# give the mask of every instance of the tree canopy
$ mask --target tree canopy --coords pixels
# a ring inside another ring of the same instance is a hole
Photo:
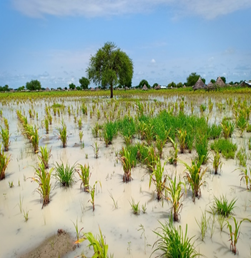
[[[37,80],[31,80],[31,81],[26,83],[26,89],[31,90],[40,90],[41,88],[41,83]]]
[[[74,89],[76,88],[75,84],[71,83],[69,85],[69,89],[75,90]]]
[[[87,71],[88,77],[91,80],[97,85],[105,87],[110,86],[110,90],[111,92],[110,97],[113,98],[113,87],[117,85],[117,84],[125,86],[131,86],[131,81],[133,74],[133,65],[132,61],[125,52],[121,51],[114,43],[106,42],[102,48],[98,50],[96,54],[90,58],[89,66],[86,71]]]
[[[174,88],[176,87],[176,84],[173,82],[169,83],[167,86],[168,88],[172,88],[170,87]]]
[[[90,83],[89,79],[85,78],[87,77],[83,77],[79,79],[80,87],[83,89],[88,89],[88,87]]]
[[[195,73],[191,73],[187,78],[187,82],[186,84],[187,86],[191,86],[195,85],[195,84],[198,80],[200,76],[202,80],[205,84],[205,79],[203,78],[199,75]]]
[[[154,83],[152,87],[153,88],[157,87],[159,84],[158,83]]]
[[[147,88],[150,88],[151,87],[147,80],[143,79],[144,80],[141,80],[138,86],[138,88],[143,88],[143,87],[145,84]]]

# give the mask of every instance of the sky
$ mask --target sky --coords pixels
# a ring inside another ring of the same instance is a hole
[[[161,85],[166,85],[171,82],[185,82],[190,73],[195,72],[205,78],[207,83],[219,76],[225,76],[227,81],[251,80],[251,0],[89,0],[0,0],[0,86],[9,85],[10,88],[17,88],[32,80],[39,80],[44,88],[68,87],[71,82],[78,86],[80,77],[87,77],[86,70],[91,56],[107,42],[113,42],[132,59],[134,70],[132,85],[136,87],[142,79],[146,79],[150,85],[157,83]]]

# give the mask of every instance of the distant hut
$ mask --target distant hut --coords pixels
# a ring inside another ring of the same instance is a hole
[[[196,83],[193,87],[194,90],[201,89],[203,89],[205,86],[205,84],[202,80],[200,76],[198,80]]]
[[[184,83],[183,88],[186,88],[186,85]]]
[[[129,90],[129,88],[127,87],[125,87],[125,90]]]
[[[95,89],[93,88],[89,89],[92,91],[95,91]]]
[[[48,87],[44,90],[46,91],[50,91],[50,89]]]
[[[220,76],[217,78],[217,79],[215,84],[220,87],[224,87],[225,85],[224,81],[222,80]]]
[[[145,91],[149,89],[147,87],[144,83],[144,85],[142,89],[143,90]]]
[[[158,84],[157,87],[156,85],[154,89],[156,90],[160,90],[161,88],[160,84],[159,86]]]

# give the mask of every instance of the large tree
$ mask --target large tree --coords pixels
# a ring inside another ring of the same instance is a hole
[[[31,80],[31,81],[26,83],[26,89],[31,90],[40,90],[41,88],[41,83],[37,80]]]
[[[113,87],[118,84],[123,85],[129,84],[127,83],[131,81],[133,74],[133,65],[132,61],[125,52],[121,51],[114,43],[108,42],[100,49],[99,49],[95,55],[91,57],[90,61],[89,66],[86,71],[87,71],[88,77],[91,80],[96,84],[101,85],[104,87],[110,86],[110,97],[113,98]]]
[[[144,80],[141,80],[138,86],[138,88],[143,88],[143,87],[145,84],[147,88],[150,88],[151,87],[147,80],[143,79]]]
[[[83,89],[88,89],[88,87],[90,83],[89,79],[88,79],[84,77],[83,77],[79,79],[80,87]]]
[[[191,86],[195,85],[195,84],[201,76],[195,73],[191,73],[187,78],[187,82],[186,84],[187,86]],[[204,83],[205,83],[205,79],[203,78],[201,78]]]

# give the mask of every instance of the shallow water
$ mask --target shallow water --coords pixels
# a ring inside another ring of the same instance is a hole
[[[66,108],[62,115],[54,117],[52,111],[53,122],[48,136],[41,124],[45,114],[45,104],[49,103],[42,100],[34,104],[34,109],[38,114],[38,118],[28,120],[39,127],[40,146],[46,145],[52,149],[52,156],[50,160],[50,168],[56,163],[67,162],[71,165],[79,163],[84,164],[89,164],[91,174],[90,185],[99,180],[102,184],[102,188],[98,186],[95,198],[95,209],[93,213],[89,195],[81,190],[77,174],[75,176],[75,183],[69,188],[60,187],[53,177],[52,182],[51,203],[42,209],[42,202],[36,190],[37,184],[31,180],[38,160],[27,141],[21,134],[21,128],[16,116],[16,109],[25,110],[27,116],[31,105],[27,103],[11,103],[7,106],[2,106],[3,116],[7,118],[10,125],[11,143],[8,155],[11,155],[11,160],[7,169],[5,180],[0,181],[0,239],[1,243],[0,257],[17,257],[38,245],[46,238],[56,233],[57,229],[62,228],[75,236],[73,223],[78,219],[79,228],[83,228],[83,232],[93,232],[96,236],[100,227],[109,246],[109,253],[113,253],[115,257],[149,257],[153,250],[152,246],[157,238],[153,232],[159,225],[158,221],[165,222],[169,219],[171,205],[166,202],[157,202],[153,184],[149,189],[149,173],[144,166],[138,166],[132,170],[133,180],[127,184],[122,182],[123,169],[115,154],[124,144],[122,138],[118,136],[107,149],[103,140],[93,138],[91,128],[97,120],[95,111],[92,119],[79,113],[83,122],[83,135],[84,149],[79,143],[78,128],[73,119],[73,115],[69,116]],[[203,243],[200,239],[200,233],[195,219],[200,220],[201,212],[210,207],[214,196],[226,195],[229,199],[238,198],[237,205],[234,211],[235,218],[250,217],[251,211],[250,203],[251,197],[244,184],[240,185],[239,171],[235,171],[238,165],[236,160],[224,160],[220,175],[211,175],[212,165],[208,162],[208,171],[205,178],[206,184],[202,188],[202,195],[200,199],[193,203],[190,189],[184,198],[179,224],[184,229],[188,223],[188,236],[195,236],[197,250],[207,257],[228,257],[232,255],[229,249],[229,236],[226,226],[221,234],[217,223],[211,240],[209,230]],[[251,223],[244,222],[241,227],[241,234],[237,246],[239,257],[250,257]],[[56,128],[60,127],[62,117],[67,125],[68,133],[68,142],[66,148],[62,148],[57,136]],[[223,117],[232,115],[231,110],[226,109],[221,112],[214,106],[213,113],[209,117],[209,123],[220,122]],[[146,203],[147,209],[146,214],[141,213],[138,217],[132,213],[130,203],[132,198],[141,205]],[[165,165],[165,172],[170,175],[177,173],[182,177],[185,167],[179,162],[176,168],[171,165]],[[65,257],[75,257],[83,252],[87,257],[91,257],[92,251],[83,244]],[[245,147],[251,134],[246,132],[243,138],[239,137],[237,130],[233,136],[233,142]],[[81,106],[78,99],[65,99],[64,104],[71,107],[75,111]],[[193,152],[178,155],[180,159],[188,163],[197,155]],[[29,220],[25,223],[23,215],[19,210],[20,198],[24,210],[29,211]],[[199,105],[208,101],[208,99],[200,99],[194,103],[194,113],[199,115]],[[99,158],[95,160],[92,145],[97,141],[100,148]],[[109,107],[105,100],[100,100],[98,104],[99,108],[103,105],[108,114]],[[172,97],[171,99],[163,98],[157,99],[166,103],[176,101],[177,97]],[[171,146],[169,142],[164,149],[164,157],[168,156]],[[118,209],[115,209],[111,196],[118,202]],[[92,106],[91,100],[87,99],[88,111]],[[188,95],[185,99],[188,107],[191,100]],[[146,232],[138,230],[142,224]],[[8,187],[13,180],[14,188]],[[134,108],[130,114],[136,113]],[[105,119],[101,117],[100,124]],[[63,100],[54,100],[59,103]],[[55,101],[50,101],[50,106]],[[219,100],[215,99],[215,103]]]

